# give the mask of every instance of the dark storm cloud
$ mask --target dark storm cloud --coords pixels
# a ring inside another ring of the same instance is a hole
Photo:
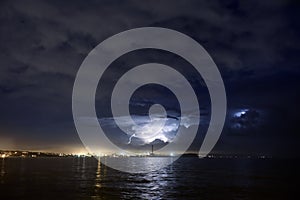
[[[77,71],[85,56],[99,43],[108,37],[122,31],[133,28],[148,26],[160,26],[177,30],[192,37],[205,47],[218,66],[223,76],[228,98],[229,113],[236,109],[249,108],[273,115],[268,126],[262,131],[262,135],[269,135],[271,131],[276,137],[280,135],[289,122],[293,121],[288,130],[294,129],[297,116],[289,107],[299,111],[297,90],[299,90],[299,71],[298,56],[300,48],[299,37],[299,4],[295,1],[258,1],[116,1],[2,1],[0,8],[0,94],[1,101],[0,129],[12,130],[11,126],[26,132],[17,134],[34,138],[39,137],[38,141],[46,144],[45,140],[52,138],[53,143],[68,143],[69,140],[79,143],[72,123],[71,98],[73,82]],[[132,102],[133,106],[151,105],[152,102],[137,95]],[[197,92],[202,94],[203,81],[188,75],[195,86]],[[224,146],[236,142],[235,138],[229,141],[226,133],[219,145]],[[110,85],[111,78],[118,72],[118,68],[116,72],[111,71],[104,80],[106,85]],[[209,104],[205,104],[204,109],[205,115],[205,122],[209,120]],[[171,59],[167,64],[171,66],[179,61]],[[135,63],[134,59],[128,59],[124,64]],[[294,135],[294,131],[287,131],[287,135]],[[226,126],[230,127],[231,123],[229,119]],[[277,123],[272,128],[272,121]],[[253,139],[254,144],[260,139]],[[274,144],[279,140],[275,138]],[[244,134],[246,138],[250,134]]]
[[[38,70],[47,72],[51,71],[74,75],[77,69],[77,65],[92,48],[105,38],[120,31],[139,26],[159,25],[176,29],[191,35],[205,46],[221,66],[231,69],[248,69],[268,67],[282,60],[282,50],[300,48],[295,43],[298,39],[296,33],[289,28],[290,24],[289,16],[285,13],[287,5],[283,2],[271,4],[259,2],[236,2],[224,3],[216,1],[210,2],[189,1],[189,3],[182,1],[169,5],[167,1],[158,3],[133,1],[125,2],[118,2],[118,7],[113,3],[92,1],[88,4],[80,1],[73,3],[54,1],[16,1],[7,1],[2,8],[2,23],[3,45],[6,51],[14,60],[34,67]]]

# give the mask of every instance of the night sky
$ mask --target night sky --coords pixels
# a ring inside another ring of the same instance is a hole
[[[254,154],[275,156],[298,156],[299,149],[299,118],[300,108],[299,104],[300,74],[299,62],[300,44],[300,2],[279,0],[268,1],[162,1],[25,1],[1,1],[0,6],[0,149],[15,149],[38,150],[58,152],[76,152],[84,150],[75,128],[72,115],[72,90],[76,74],[83,60],[94,47],[107,38],[120,32],[134,28],[151,26],[168,28],[179,31],[193,38],[205,48],[219,68],[226,88],[228,108],[225,125],[220,139],[213,151],[217,153],[229,153]],[[201,122],[197,137],[189,151],[198,151],[210,119],[210,106],[209,95],[201,77],[197,76],[193,68],[183,59],[169,52],[158,50],[148,49],[131,52],[122,56],[113,63],[101,79],[104,83],[97,91],[96,106],[99,122],[108,133],[111,139],[124,148],[128,147],[148,145],[135,139],[129,145],[128,136],[120,133],[115,126],[108,105],[113,86],[122,74],[134,66],[149,62],[163,63],[173,67],[185,75],[193,87],[200,102]],[[155,85],[148,85],[135,92],[131,100],[130,109],[136,120],[142,123],[149,107],[154,103],[160,103],[167,108],[169,118],[170,138],[176,129],[172,124],[180,114],[178,110],[178,103],[172,94],[165,88]],[[149,142],[162,143],[158,140]]]

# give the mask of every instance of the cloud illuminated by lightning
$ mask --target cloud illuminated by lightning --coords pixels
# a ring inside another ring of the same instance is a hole
[[[165,143],[170,142],[176,137],[177,129],[178,131],[179,126],[184,126],[186,129],[193,125],[196,125],[196,117],[192,115],[188,115],[177,118],[168,118],[164,119],[158,116],[150,119],[148,116],[133,115],[131,116],[122,116],[117,118],[126,129],[126,133],[128,137],[128,144],[131,144],[133,142],[132,139],[135,138],[139,139],[144,144],[149,144],[157,140]],[[92,119],[84,116],[81,120],[83,120],[85,124],[91,125],[92,127],[95,123],[99,123],[103,126],[110,128],[114,128],[117,126],[114,122],[114,118],[110,118]],[[156,130],[158,130],[158,126],[160,126],[162,120],[165,120],[165,125],[154,134],[152,133]],[[135,124],[130,124],[130,118],[132,118]]]

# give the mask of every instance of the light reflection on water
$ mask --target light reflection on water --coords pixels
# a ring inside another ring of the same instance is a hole
[[[99,159],[98,161],[96,174],[95,185],[96,188],[101,188],[101,180],[102,182],[101,178],[102,174],[101,176],[101,163]]]
[[[4,182],[3,176],[5,175],[5,160],[6,159],[2,158],[1,167],[0,174],[1,180],[1,184],[5,183]]]
[[[163,168],[164,166],[168,166],[171,163],[173,163],[174,157],[124,157],[118,158],[110,157],[106,157],[102,159],[104,159],[104,163],[108,166],[113,166],[114,169],[123,169],[120,171],[123,171],[131,173],[143,173],[147,172],[156,171]]]
[[[93,158],[7,158],[4,160],[0,160],[0,195],[1,199],[255,199],[260,199],[264,198],[271,199],[287,199],[287,195],[291,195],[291,190],[292,186],[287,184],[291,182],[291,172],[297,170],[297,165],[288,165],[285,163],[269,160],[256,160],[207,159],[201,160],[197,158],[181,158],[167,167],[150,173],[140,174],[133,174],[120,172],[112,169],[104,165],[99,161]],[[142,159],[144,166],[150,166],[154,159],[159,159],[154,162],[165,162],[160,158]]]

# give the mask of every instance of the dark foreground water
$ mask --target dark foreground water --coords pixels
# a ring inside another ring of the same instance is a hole
[[[294,192],[298,189],[299,184],[297,184],[299,166],[295,160],[251,159],[201,159],[190,157],[181,158],[171,165],[161,170],[146,174],[130,174],[121,172],[108,168],[93,158],[12,158],[0,159],[0,199],[6,200],[11,199],[129,199],[231,199],[297,199]]]

